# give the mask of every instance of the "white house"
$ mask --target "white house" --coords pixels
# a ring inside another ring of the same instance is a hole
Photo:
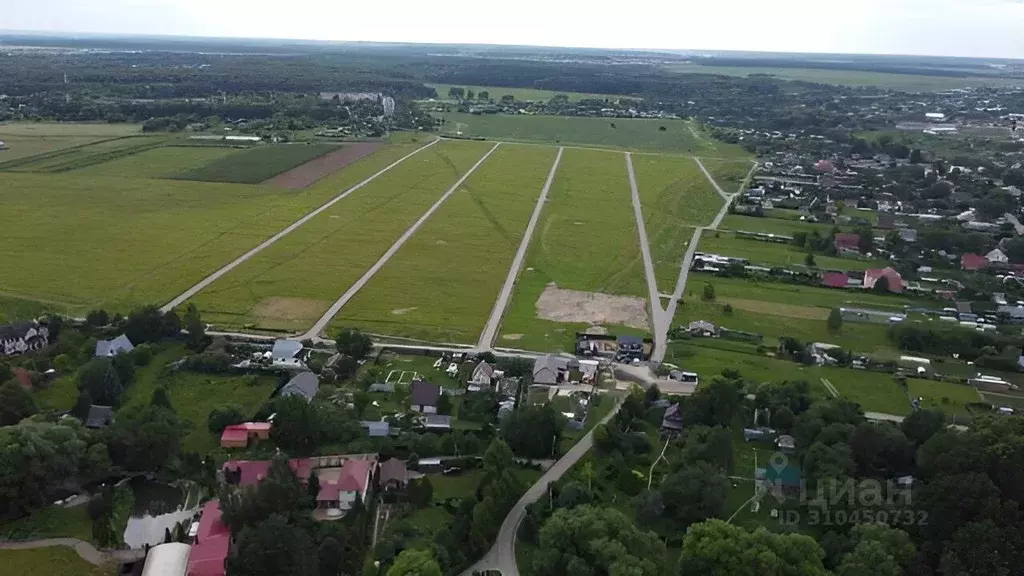
[[[991,251],[985,255],[985,259],[992,263],[1007,263],[1008,259],[1007,255],[997,248]]]
[[[114,356],[121,353],[129,353],[134,349],[134,345],[125,334],[121,334],[117,338],[110,340],[99,340],[96,344],[94,357],[107,357]]]
[[[481,386],[490,386],[494,375],[494,367],[485,361],[482,361],[477,364],[472,373],[470,381],[470,384]]]
[[[0,356],[13,356],[40,349],[48,345],[48,328],[37,321],[25,321],[4,326],[0,326]]]

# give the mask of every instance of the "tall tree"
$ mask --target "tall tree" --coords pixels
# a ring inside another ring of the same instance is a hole
[[[441,569],[433,555],[429,551],[417,549],[406,549],[396,559],[394,563],[388,571],[386,576],[442,576]]]
[[[110,358],[94,358],[85,364],[80,370],[78,376],[78,389],[87,391],[95,404],[111,406],[117,404],[124,388]]]
[[[276,414],[270,434],[271,438],[279,447],[299,455],[307,455],[312,453],[321,436],[321,428],[318,412],[312,404],[302,397],[294,396],[279,397],[274,403]]]
[[[16,424],[25,418],[39,411],[32,396],[23,388],[19,382],[12,380],[0,386],[0,426],[8,426]]]
[[[681,575],[698,574],[740,576],[826,576],[830,573],[823,566],[824,551],[813,538],[800,534],[772,534],[762,527],[752,532],[719,520],[711,520],[691,526],[684,536],[678,567]]]
[[[292,576],[313,576],[317,574],[316,561],[317,557],[310,539],[305,530],[289,523],[284,515],[274,514],[261,523],[245,527],[238,536],[235,551],[227,560],[227,572],[233,576],[279,576],[285,574]]]
[[[183,431],[182,423],[174,412],[159,406],[144,406],[121,411],[114,423],[108,429],[111,460],[116,464],[130,471],[157,471],[174,461],[180,453]]]
[[[502,437],[516,454],[523,457],[540,458],[546,458],[551,457],[559,439],[562,427],[560,416],[548,405],[541,406],[525,406],[508,417],[502,425],[501,432]]]
[[[71,409],[71,415],[84,422],[88,415],[92,405],[92,399],[88,391],[84,389],[79,391],[75,406]]]
[[[827,319],[827,327],[830,332],[838,332],[842,328],[843,320],[841,311],[837,308],[832,308]]]
[[[150,405],[164,408],[173,412],[174,410],[167,389],[163,386],[157,386],[154,390],[150,401]]]
[[[199,311],[195,304],[190,302],[187,308],[184,321],[185,329],[188,333],[186,341],[187,347],[196,352],[200,352],[206,347],[207,343],[205,333],[205,326],[201,319]]]
[[[363,334],[360,330],[353,328],[345,328],[338,331],[335,337],[336,348],[339,353],[348,356],[353,359],[358,360],[365,358],[372,351],[373,343],[369,336]]]
[[[324,538],[319,547],[317,552],[318,564],[318,572],[319,576],[343,576],[342,567],[344,563],[344,547],[334,536],[329,536]]]
[[[558,509],[544,524],[539,533],[539,548],[534,559],[532,572],[538,576],[559,576],[567,574],[588,575],[606,575],[661,576],[666,573],[663,564],[665,546],[654,532],[644,532],[638,529],[628,517],[616,509],[584,505],[571,509]]]
[[[665,509],[665,516],[674,519],[680,529],[709,518],[723,516],[725,511],[725,505],[730,485],[728,480],[723,473],[713,468],[706,462],[699,461],[693,464],[689,464],[666,478],[660,489]]]
[[[942,430],[945,425],[945,416],[941,411],[933,410],[920,409],[914,411],[902,421],[901,427],[906,437],[918,446],[922,445],[934,435]]]

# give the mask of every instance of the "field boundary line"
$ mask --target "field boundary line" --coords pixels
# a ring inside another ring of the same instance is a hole
[[[466,172],[414,223],[399,237],[377,262],[344,293],[305,334],[297,338],[301,340],[318,338],[327,325],[353,297],[357,294],[412,236],[432,214],[440,208],[445,202],[500,146],[502,142],[498,142],[488,151]]]
[[[698,157],[693,158],[707,179],[712,185],[716,191],[727,203],[731,201],[732,197],[721,188],[708,171]]]
[[[830,381],[823,377],[819,379],[828,392],[835,398],[841,397],[838,391]]]
[[[510,267],[504,284],[495,303],[488,321],[477,343],[477,350],[482,351],[491,349],[509,302],[513,289],[521,271],[533,235],[549,193],[550,188],[563,156],[564,148],[560,146],[551,167],[521,241]]]
[[[165,313],[175,308],[238,266],[289,234],[335,204],[418,153],[438,143],[441,139],[436,139],[404,156],[355,185],[342,192],[271,237],[208,276],[163,306],[160,310]]]
[[[665,311],[661,305],[658,287],[649,245],[649,241],[646,230],[639,193],[634,170],[631,153],[627,152],[625,158],[628,177],[641,254],[648,291],[648,298],[651,309],[651,323],[655,336],[655,347],[659,347],[658,338],[661,333],[660,326],[666,322]],[[661,341],[661,348],[665,345],[665,341]]]

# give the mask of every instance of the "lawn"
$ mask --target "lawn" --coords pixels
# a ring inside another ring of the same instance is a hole
[[[401,355],[387,352],[378,363],[371,365],[382,371],[381,381],[384,381],[392,370],[399,371],[416,372],[423,378],[430,382],[446,388],[465,388],[464,382],[456,378],[450,378],[444,370],[434,368],[433,364],[439,356],[411,355]],[[406,378],[402,381],[408,384],[410,378]],[[443,367],[447,369],[447,363]]]
[[[952,415],[967,415],[966,404],[992,400],[985,400],[972,386],[940,381],[917,379],[908,379],[907,384],[911,398],[922,398],[921,408],[937,410]]]
[[[806,250],[787,243],[777,243],[738,237],[728,231],[708,232],[703,233],[699,248],[701,252],[737,257],[747,258],[752,265],[789,267],[801,269],[805,267]],[[821,269],[846,271],[885,267],[889,264],[883,260],[862,260],[851,258],[836,257],[814,254],[814,264]]]
[[[29,515],[14,521],[0,520],[0,540],[4,539],[17,541],[64,537],[71,538],[77,538],[88,542],[92,541],[92,523],[87,512],[87,505],[83,505],[67,508],[59,506],[49,506],[35,511]]]
[[[228,155],[191,170],[178,173],[175,177],[180,179],[213,182],[228,182],[250,184],[263,182],[277,175],[337,149],[336,144],[294,144],[260,145]]]
[[[388,262],[334,320],[334,325],[357,326],[369,332],[415,338],[429,341],[472,344],[476,342],[490,314],[555,157],[555,148],[507,145],[500,147]]]
[[[0,125],[0,141],[5,143],[6,149],[0,150],[0,170],[4,169],[6,163],[29,158],[35,156],[65,150],[78,146],[83,146],[101,141],[104,137],[92,136],[41,136],[9,135],[3,132],[4,126]]]
[[[898,311],[902,310],[905,305],[922,305],[926,300],[891,294],[878,294],[870,291],[851,289],[839,289],[769,281],[755,281],[751,279],[718,277],[703,273],[696,273],[689,278],[695,283],[691,286],[688,281],[687,293],[699,297],[705,283],[710,282],[715,286],[717,297],[727,296],[740,299],[829,308],[838,307],[859,307]]]
[[[898,415],[904,415],[909,413],[911,409],[910,400],[894,379],[893,375],[889,374],[850,369],[832,368],[820,368],[820,376],[829,380],[838,391],[842,397],[858,402],[864,411],[872,411]]]
[[[603,100],[607,99],[632,98],[628,96],[621,96],[602,94],[593,94],[573,92],[564,92],[540,89],[522,88],[472,86],[430,83],[426,85],[435,89],[438,95],[438,100],[449,100],[448,92],[453,85],[472,90],[478,94],[482,91],[488,91],[490,99],[498,101],[505,95],[513,95],[517,101],[541,101],[546,102],[556,95],[566,95],[570,101],[576,101],[584,99],[598,99]]]
[[[2,169],[20,172],[60,173],[95,165],[120,158],[158,146],[167,141],[167,136],[151,136],[129,136],[103,140],[84,146],[80,146],[5,163]]]
[[[46,303],[64,314],[77,315],[101,305],[111,311],[127,312],[130,307],[144,303],[161,304],[343,190],[388,165],[422,143],[389,146],[300,192],[250,186],[174,181],[137,180],[106,177],[83,178],[74,173],[57,175],[0,173],[0,223],[8,249],[0,257],[0,269],[33,271],[29,274],[0,276],[0,294]]]
[[[499,345],[542,351],[563,350],[571,343],[573,332],[586,328],[586,324],[537,319],[536,302],[549,283],[555,283],[558,288],[642,297],[647,294],[624,156],[618,153],[566,149],[532,242],[501,330]]]
[[[8,149],[0,151],[0,165],[6,162],[54,152],[118,137],[139,133],[141,126],[126,124],[73,124],[21,122],[17,123],[0,124],[0,141],[4,141]]]
[[[171,178],[183,173],[198,169],[210,163],[240,152],[236,148],[212,146],[167,146],[146,150],[126,157],[77,170],[75,174],[81,177],[88,176],[117,176],[131,178]]]
[[[693,159],[679,157],[634,155],[632,159],[657,281],[660,291],[672,293],[679,275],[681,261],[693,234],[693,226],[709,225],[724,203]]]
[[[307,328],[388,250],[401,234],[421,216],[458,178],[472,167],[493,145],[479,142],[443,142],[422,151],[320,214],[289,235],[221,278],[194,298],[207,320],[223,326],[245,326],[276,330],[297,330]],[[321,189],[323,180],[313,188]]]
[[[677,365],[683,370],[696,372],[702,380],[707,380],[727,369],[737,369],[745,379],[762,382],[774,382],[802,380],[808,381],[816,398],[830,397],[821,383],[818,368],[762,355],[706,347],[701,345],[701,340],[670,342],[665,361]]]
[[[93,566],[80,557],[72,548],[60,546],[23,550],[0,550],[0,564],[6,566],[4,573],[13,576],[108,576],[112,573],[110,568]]]
[[[701,161],[705,168],[711,175],[717,184],[728,194],[741,192],[740,188],[754,164],[749,161],[736,161],[709,159],[702,159]]]
[[[167,365],[188,353],[183,346],[175,345],[155,355],[149,365],[138,370],[134,381],[124,394],[120,410],[148,404],[157,386],[164,386],[168,390],[172,405],[181,419],[188,424],[182,447],[183,451],[205,455],[217,447],[220,438],[207,431],[207,418],[211,410],[224,404],[237,404],[242,406],[244,413],[251,416],[265,403],[276,387],[276,378],[271,375],[257,376],[230,376],[171,371]]]
[[[53,307],[41,302],[0,294],[0,324],[6,324],[21,320],[29,320],[34,319],[45,313]]]
[[[503,140],[552,143],[627,149],[639,151],[676,152],[699,156],[732,157],[742,158],[750,156],[738,146],[715,141],[698,126],[688,121],[674,120],[517,115],[477,115],[458,113],[444,113],[445,124],[441,132],[454,133],[458,128],[464,135]]]
[[[796,217],[791,218],[769,217],[759,217],[736,214],[727,214],[720,225],[722,229],[767,233],[790,236],[799,231],[810,233],[814,230],[818,230],[820,234],[824,236],[831,235],[835,226],[831,223],[816,223],[801,221]],[[797,213],[788,211],[772,210],[770,213],[789,216]]]
[[[785,80],[794,80],[826,84],[857,86],[876,86],[893,90],[908,92],[934,92],[957,88],[988,86],[1019,86],[1022,82],[1018,79],[991,77],[958,77],[951,71],[950,76],[905,74],[848,70],[822,69],[798,67],[786,68],[727,66],[707,66],[695,64],[679,64],[668,67],[672,72],[735,76],[768,75]]]

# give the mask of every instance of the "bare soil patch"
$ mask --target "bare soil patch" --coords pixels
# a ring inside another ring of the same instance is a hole
[[[830,310],[818,307],[768,302],[756,300],[732,299],[722,299],[721,304],[729,303],[734,309],[771,315],[814,320],[827,320]]]
[[[373,153],[383,147],[384,143],[376,142],[346,143],[339,149],[316,158],[261,183],[262,184],[279,188],[294,189],[302,189],[335,172]]]
[[[641,329],[649,329],[646,301],[641,298],[562,289],[550,283],[545,289],[536,302],[537,316],[542,319],[560,322],[586,323],[594,325],[611,324],[621,325]]]
[[[274,297],[263,300],[252,309],[251,314],[262,319],[285,320],[297,320],[318,319],[326,308],[330,306],[331,302],[313,299],[281,297]]]
[[[523,334],[506,334],[502,336],[502,339],[511,341],[520,340],[523,336]]]

